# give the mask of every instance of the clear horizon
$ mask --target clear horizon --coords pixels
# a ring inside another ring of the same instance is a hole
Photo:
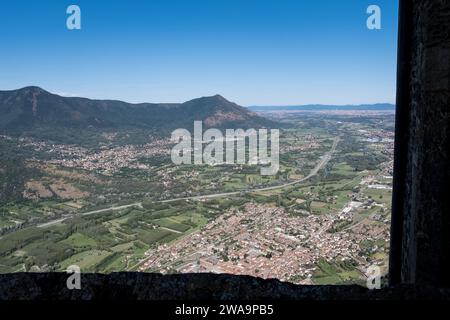
[[[36,3],[20,0],[12,3],[4,3],[0,12],[0,34],[5,49],[0,52],[1,90],[10,90],[33,85],[63,96],[77,96],[95,99],[115,99],[133,103],[146,102],[183,102],[198,97],[220,94],[229,100],[244,106],[281,106],[314,104],[337,105],[350,105],[384,103],[395,103],[396,73],[397,1],[346,1],[338,5],[333,1],[316,1],[312,3],[300,3],[296,1],[201,1],[136,1],[131,5],[124,1],[77,1],[73,3],[66,1]],[[82,13],[82,30],[68,31],[65,25],[67,7],[71,4],[80,5]],[[371,4],[377,4],[382,9],[382,30],[368,30],[366,26],[366,9]]]

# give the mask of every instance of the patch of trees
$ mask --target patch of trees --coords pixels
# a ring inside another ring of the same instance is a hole
[[[360,156],[351,155],[347,155],[343,157],[345,162],[346,162],[355,169],[355,171],[371,170],[375,170],[382,163],[388,160],[387,156],[382,155]]]

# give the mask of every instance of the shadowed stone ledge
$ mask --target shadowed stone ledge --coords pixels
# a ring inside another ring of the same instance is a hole
[[[108,274],[81,274],[81,290],[67,290],[66,281],[69,275],[64,273],[21,273],[0,275],[0,300],[117,300],[230,300],[285,299],[308,300],[358,300],[367,299],[371,300],[436,299],[450,299],[450,289],[439,289],[428,287],[422,287],[402,286],[370,291],[363,287],[354,285],[344,286],[304,286],[291,284],[274,279],[266,280],[249,276],[241,276],[222,274],[188,274],[166,275],[147,273],[123,273]]]

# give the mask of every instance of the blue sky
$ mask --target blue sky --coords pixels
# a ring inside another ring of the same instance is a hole
[[[53,0],[31,1],[16,0],[0,3],[0,90],[8,90],[35,84],[56,93],[97,98],[117,99],[133,102],[181,102],[197,97],[219,94],[242,105],[281,105],[319,103],[326,104],[353,104],[383,102],[394,102],[396,73],[397,1],[391,0],[317,0],[313,1],[287,0],[133,0]],[[66,8],[71,4],[79,5],[82,12],[82,30],[69,31],[66,27]],[[372,4],[380,5],[382,15],[382,30],[368,30],[366,26],[366,8]]]

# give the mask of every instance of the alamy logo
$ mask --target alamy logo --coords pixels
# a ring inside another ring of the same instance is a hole
[[[67,8],[66,13],[70,15],[67,19],[66,21],[66,25],[69,30],[80,30],[81,28],[81,10],[79,6],[75,5],[71,5]]]
[[[261,165],[261,175],[275,175],[279,169],[279,129],[270,129],[270,140],[267,129],[250,129],[246,130],[240,129],[226,129],[225,135],[218,129],[210,128],[203,133],[202,121],[194,121],[194,131],[193,140],[190,132],[185,129],[177,129],[172,132],[171,139],[177,144],[172,148],[171,157],[173,163],[178,165],[183,164],[207,164],[211,165],[232,164],[236,164]]]
[[[72,290],[76,289],[79,290],[81,289],[81,271],[79,266],[75,265],[71,265],[66,269],[67,274],[72,274],[67,278],[66,283],[67,289]]]
[[[371,30],[380,30],[381,28],[381,10],[379,6],[377,5],[370,5],[367,9],[366,13],[371,15],[367,18],[366,24],[368,29]]]
[[[367,268],[366,274],[367,278],[366,285],[369,290],[378,289],[382,288],[381,287],[381,271],[380,267],[375,265],[372,265]]]

